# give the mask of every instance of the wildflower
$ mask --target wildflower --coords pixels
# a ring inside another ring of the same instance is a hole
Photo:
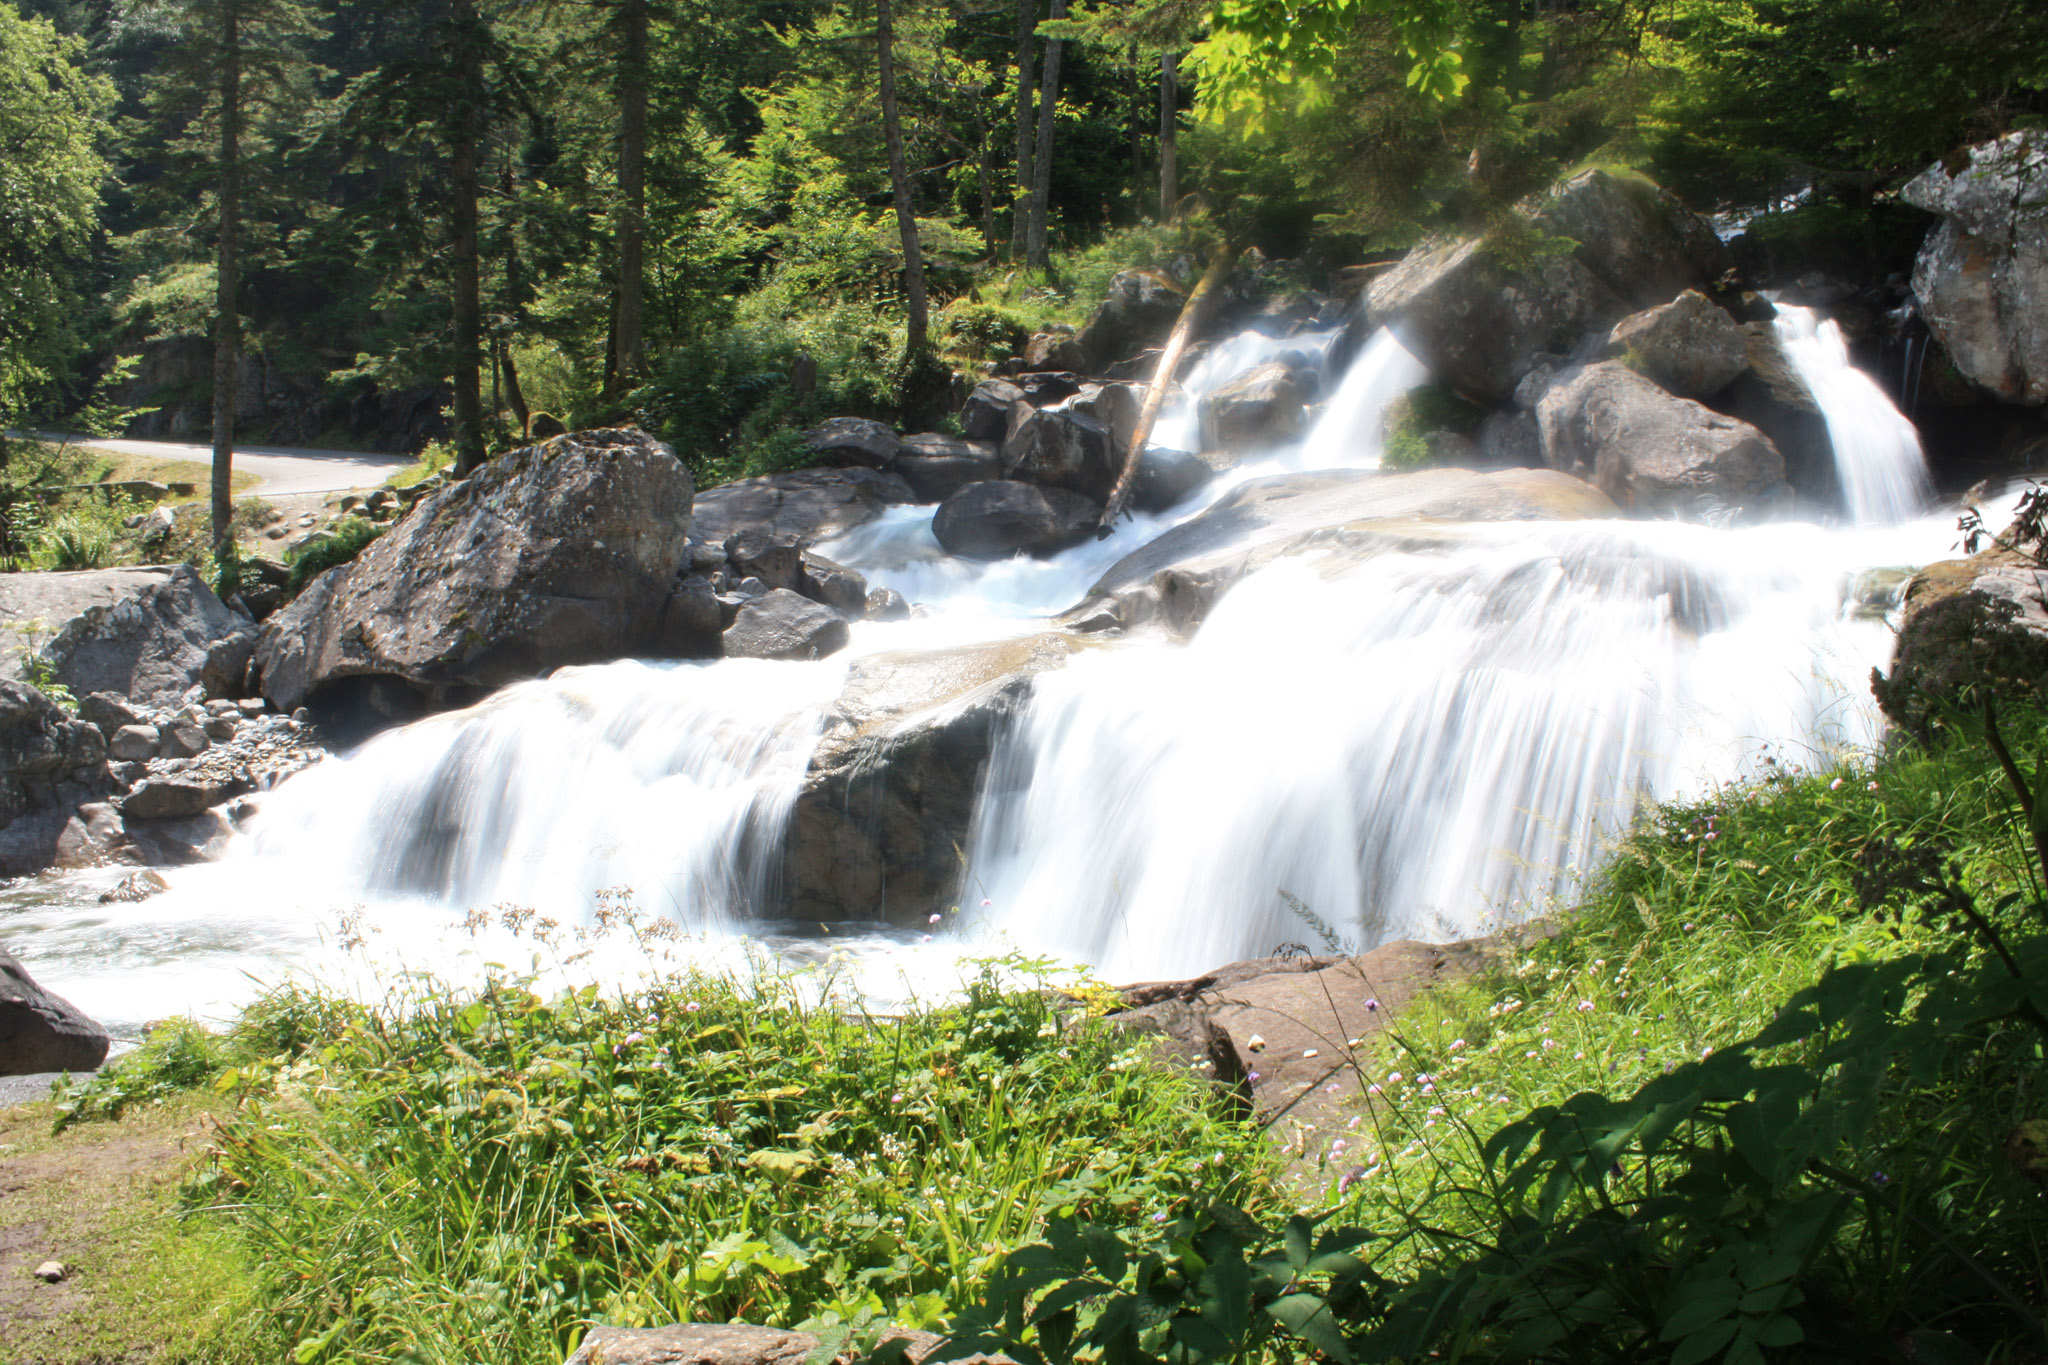
[[[1881,1170],[1874,1170],[1870,1177],[1870,1182],[1873,1186],[1882,1187],[1890,1183],[1890,1177]]]
[[[695,1001],[691,1001],[685,1004],[684,1009],[686,1013],[694,1013],[698,1012],[703,1008],[700,1002]]]
[[[1376,998],[1369,998],[1366,1002],[1366,1008],[1370,1011],[1377,1011],[1379,1004]]]
[[[1588,999],[1582,999],[1577,1006],[1578,1012],[1588,1012],[1595,1008],[1594,1002]]]
[[[1330,1152],[1334,1155],[1343,1151],[1347,1145],[1344,1139],[1340,1137],[1333,1140],[1330,1145]]]
[[[1574,1053],[1573,1060],[1583,1060],[1586,1054],[1582,1051]]]
[[[922,944],[925,943],[929,943],[933,941],[933,936],[927,933],[920,936],[919,942]]]
[[[1314,1048],[1304,1049],[1303,1056],[1304,1059],[1311,1059],[1319,1056],[1319,1050]]]
[[[631,1046],[636,1045],[643,1041],[644,1036],[639,1030],[634,1030],[625,1035],[623,1042],[625,1046]]]
[[[1702,1057],[1704,1058],[1712,1055],[1713,1049],[1710,1045],[1702,1048]]]
[[[1164,1212],[1154,1213],[1152,1221],[1156,1223],[1165,1223],[1168,1219],[1168,1214]]]
[[[1874,780],[1867,783],[1867,791],[1874,793],[1879,790],[1879,783]]]
[[[1248,1073],[1247,1078],[1248,1082],[1255,1084],[1261,1079],[1261,1073],[1254,1071]]]
[[[1829,790],[1839,790],[1843,784],[1843,778],[1837,777],[1830,782],[1829,786]]]
[[[981,902],[981,908],[990,908],[992,905],[992,900],[985,898]]]
[[[1445,1115],[1447,1111],[1441,1106],[1433,1106],[1427,1110],[1428,1115],[1435,1117],[1440,1117]]]
[[[1263,1050],[1266,1045],[1266,1041],[1262,1035],[1254,1033],[1247,1040],[1246,1045],[1249,1050],[1255,1052]]]
[[[1383,1093],[1382,1088],[1378,1083],[1370,1083],[1367,1087],[1367,1093],[1375,1095]]]
[[[1467,1041],[1461,1038],[1453,1040],[1448,1049],[1453,1052],[1461,1050],[1467,1046]]]
[[[1403,1079],[1402,1073],[1396,1071],[1391,1073],[1388,1078],[1389,1083],[1394,1084],[1399,1084]]]
[[[935,925],[940,923],[942,918],[942,914],[934,912],[928,917],[928,923]]]
[[[891,1097],[891,1104],[900,1104],[904,1102],[906,1096],[901,1092],[896,1092]]]
[[[1343,1195],[1355,1184],[1366,1178],[1371,1173],[1364,1167],[1354,1167],[1341,1177],[1338,1186],[1338,1194]]]

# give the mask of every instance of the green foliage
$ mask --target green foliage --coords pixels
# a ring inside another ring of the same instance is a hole
[[[73,512],[54,518],[41,533],[40,556],[51,568],[61,570],[91,569],[105,567],[114,555],[113,535],[102,522]]]
[[[0,425],[22,407],[76,342],[76,276],[95,228],[101,184],[108,171],[102,154],[103,120],[115,95],[110,81],[87,70],[85,43],[61,33],[46,19],[26,17],[12,5],[0,5],[0,157],[5,163],[4,193],[0,193]]]
[[[881,1315],[926,1324],[979,1297],[1003,1252],[1030,1239],[1049,1217],[1134,1222],[1148,1209],[1190,1197],[1255,1197],[1258,1162],[1252,1137],[1214,1112],[1203,1081],[1146,1065],[1146,1042],[1067,1017],[1051,996],[992,967],[969,981],[960,1004],[874,1018],[853,1003],[813,1004],[814,982],[681,977],[612,998],[591,989],[546,999],[521,980],[497,980],[473,996],[430,990],[371,1009],[304,992],[263,1005],[223,1038],[168,1029],[89,1086],[66,1092],[62,1123],[104,1118],[173,1087],[207,1084],[233,1105],[187,1195],[190,1208],[246,1250],[264,1310],[306,1361],[414,1356],[485,1361],[560,1359],[589,1320],[629,1325],[738,1319],[845,1333]]]
[[[173,1020],[153,1029],[143,1044],[78,1085],[63,1076],[52,1084],[54,1125],[57,1132],[78,1122],[115,1120],[134,1105],[157,1104],[201,1085],[213,1077],[224,1063],[226,1044],[189,1020]]]
[[[21,678],[65,710],[76,712],[77,700],[66,684],[61,681],[55,664],[42,652],[49,629],[47,623],[40,619],[6,622],[6,628],[15,635]]]
[[[309,582],[328,570],[351,561],[389,528],[362,517],[350,515],[340,518],[331,524],[325,534],[311,539],[289,555],[290,570],[286,590],[294,596]]]
[[[1443,430],[1468,435],[1475,430],[1485,413],[1443,386],[1425,385],[1413,388],[1389,405],[1384,414],[1385,440],[1381,460],[1382,468],[1410,470],[1433,463],[1431,436]]]

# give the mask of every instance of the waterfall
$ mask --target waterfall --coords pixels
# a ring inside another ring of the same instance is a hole
[[[1884,623],[1843,618],[1840,573],[1826,552],[1802,554],[1773,529],[1732,533],[1676,524],[1588,523],[1468,527],[1438,551],[1385,554],[1339,571],[1301,558],[1282,562],[1234,588],[1186,648],[1146,643],[1086,656],[1040,681],[1028,711],[996,755],[970,851],[968,902],[989,901],[983,923],[1030,947],[1098,963],[1111,979],[1192,973],[1314,936],[1282,903],[1286,891],[1362,947],[1401,936],[1440,940],[1474,935],[1563,894],[1646,798],[1667,797],[1740,776],[1767,744],[1796,760],[1875,737],[1866,679],[1890,647]]]
[[[1834,320],[1820,321],[1811,309],[1779,304],[1775,329],[1782,347],[1825,419],[1834,453],[1836,471],[1850,518],[1859,525],[1896,524],[1922,511],[1932,498],[1932,485],[1917,433],[1876,382],[1851,364],[1845,339]]]
[[[1084,960],[1121,979],[1197,971],[1320,935],[1287,908],[1284,891],[1359,948],[1396,936],[1464,937],[1567,897],[1645,799],[1693,794],[1753,771],[1767,748],[1782,762],[1807,762],[1878,732],[1865,680],[1891,647],[1885,622],[1844,599],[1855,571],[1941,558],[1954,538],[1947,516],[1894,526],[1722,528],[1625,522],[1446,524],[1367,553],[1334,549],[1279,561],[1230,589],[1191,642],[1098,636],[1062,668],[1039,675],[1031,699],[996,742],[969,838],[960,933],[775,925],[762,921],[783,829],[830,705],[860,658],[1038,633],[1114,562],[1252,478],[1293,470],[1376,466],[1383,405],[1428,377],[1417,360],[1382,332],[1360,349],[1304,442],[1241,462],[1182,505],[1047,559],[955,560],[936,544],[929,507],[898,507],[819,550],[921,604],[913,620],[856,623],[848,649],[822,662],[613,663],[572,669],[503,690],[479,705],[391,731],[256,798],[260,810],[220,863],[167,871],[172,888],[137,905],[99,905],[121,867],[0,886],[9,942],[52,988],[114,1023],[231,1009],[290,971],[353,983],[366,956],[342,951],[361,938],[376,972],[419,969],[455,976],[537,960],[531,939],[503,927],[505,906],[576,927],[617,892],[672,921],[687,962],[740,966],[765,940],[787,956],[851,955],[876,993],[948,989],[958,955],[1010,944]],[[587,980],[618,981],[649,969],[644,958],[577,943],[556,955]],[[1857,377],[1836,357],[1807,372],[1832,422]],[[1231,342],[1198,388],[1303,340]]]

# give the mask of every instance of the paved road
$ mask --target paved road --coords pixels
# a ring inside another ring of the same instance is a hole
[[[412,463],[411,456],[347,451],[331,451],[283,447],[253,446],[238,448],[233,455],[235,468],[259,475],[258,491],[271,495],[326,492],[378,485],[396,470]],[[151,458],[191,461],[211,468],[211,445],[162,441],[95,437],[49,432],[38,433],[44,440],[65,442],[80,447]]]

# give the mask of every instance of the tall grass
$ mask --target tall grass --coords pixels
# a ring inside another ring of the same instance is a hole
[[[886,1017],[814,1002],[791,979],[685,976],[621,996],[582,991],[547,999],[520,980],[498,979],[471,996],[424,987],[374,1009],[304,992],[275,997],[211,1044],[184,1028],[163,1031],[138,1060],[67,1103],[78,1118],[154,1097],[150,1073],[175,1066],[179,1085],[202,1053],[236,1108],[188,1192],[193,1215],[230,1231],[254,1267],[267,1328],[301,1360],[534,1362],[560,1359],[590,1322],[746,1321],[827,1327],[888,1315],[898,1322],[937,1323],[982,1291],[991,1268],[1056,1213],[1130,1225],[1199,1190],[1259,1201],[1257,1137],[1224,1117],[1201,1080],[1149,1066],[1138,1043],[990,966],[956,1004]]]

